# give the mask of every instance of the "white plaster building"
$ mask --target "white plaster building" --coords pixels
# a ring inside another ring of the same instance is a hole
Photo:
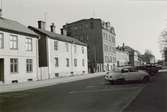
[[[118,50],[117,48],[116,53],[117,67],[128,65],[129,61],[129,56],[128,52],[122,50]]]
[[[0,81],[5,84],[29,81],[35,81],[38,68],[38,37],[34,32],[30,30],[25,26],[15,21],[0,17]]]
[[[38,28],[37,28],[30,26],[28,27],[32,30],[38,34],[40,38],[39,41],[39,66],[41,70],[44,69],[46,73],[44,74],[42,73],[38,74],[38,79],[40,80],[54,78],[58,77],[65,76],[80,74],[85,74],[88,72],[87,57],[87,46],[83,43],[73,38],[69,37],[65,35],[61,35],[54,32],[54,25],[51,26],[51,31],[49,31],[45,30],[45,22],[41,21],[38,21]]]

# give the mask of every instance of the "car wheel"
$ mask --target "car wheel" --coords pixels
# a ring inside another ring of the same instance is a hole
[[[115,84],[115,81],[110,81],[110,84]]]
[[[149,81],[150,79],[150,77],[149,76],[145,76],[143,79],[144,84],[145,83]]]

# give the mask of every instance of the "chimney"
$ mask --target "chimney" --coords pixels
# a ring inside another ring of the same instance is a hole
[[[2,9],[0,7],[0,17],[2,17]]]
[[[124,42],[122,46],[123,50],[124,52],[125,50],[125,46]]]
[[[51,32],[55,32],[55,29],[56,27],[54,23],[53,22],[50,26],[50,28]]]
[[[61,28],[61,35],[63,35],[67,36],[67,31],[65,29]]]
[[[38,28],[41,29],[45,30],[46,24],[45,22],[40,20],[39,22],[38,20]]]

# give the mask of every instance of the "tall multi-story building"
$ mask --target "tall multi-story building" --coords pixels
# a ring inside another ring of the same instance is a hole
[[[51,26],[51,31],[47,31],[45,28],[45,22],[43,21],[38,21],[38,28],[31,26],[28,27],[37,34],[40,38],[38,42],[39,48],[39,68],[41,72],[41,73],[38,74],[38,79],[40,80],[54,78],[58,77],[65,76],[80,74],[86,74],[88,70],[87,65],[87,45],[81,42],[76,39],[69,37],[68,36],[55,33],[55,27],[53,23]]]
[[[91,18],[89,19],[84,19],[71,23],[69,23],[63,26],[62,31],[63,32],[67,33],[67,35],[77,39],[87,44],[88,46],[88,64],[89,72],[96,72],[105,71],[113,69],[116,65],[116,55],[115,40],[115,36],[116,36],[115,32],[114,27],[110,25],[110,22],[105,22],[100,19],[97,19]]]

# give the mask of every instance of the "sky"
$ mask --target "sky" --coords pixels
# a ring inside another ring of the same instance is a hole
[[[151,50],[151,52],[155,55],[157,59],[161,59],[159,40],[160,34],[167,26],[167,0],[2,0],[3,17],[15,20],[27,26],[31,25],[37,27],[37,20],[45,20],[47,24],[48,31],[50,24],[54,22],[56,26],[56,32],[60,34],[60,29],[64,24],[76,21],[81,19],[96,18],[101,18],[102,20],[111,22],[111,25],[114,26],[116,33],[116,39],[117,45],[121,45],[124,43],[141,52],[142,54],[147,49]]]

